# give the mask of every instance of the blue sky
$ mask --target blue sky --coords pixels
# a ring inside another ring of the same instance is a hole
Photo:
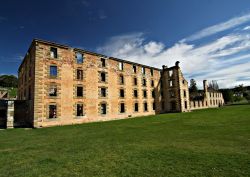
[[[221,87],[232,87],[239,84],[250,85],[250,1],[242,0],[143,0],[108,0],[104,1],[90,0],[65,0],[55,1],[47,0],[39,1],[25,0],[21,1],[17,0],[0,1],[0,74],[17,74],[17,69],[33,38],[39,38],[69,45],[74,47],[78,47],[112,56],[121,58],[153,66],[160,67],[164,64],[170,66],[174,65],[175,61],[179,59],[183,71],[187,79],[193,78],[197,80],[200,86],[203,79],[213,80],[217,80]]]

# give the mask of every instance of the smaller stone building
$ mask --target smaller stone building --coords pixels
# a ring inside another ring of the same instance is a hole
[[[203,87],[204,89],[200,95],[200,99],[198,99],[194,100],[190,99],[190,108],[191,110],[202,109],[208,108],[219,107],[224,105],[224,99],[222,93],[218,91],[214,90],[209,90],[208,88],[208,84],[207,80],[204,80],[203,83]]]

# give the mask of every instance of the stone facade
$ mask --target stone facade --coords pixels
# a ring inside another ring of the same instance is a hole
[[[42,127],[71,124],[77,124],[87,122],[111,120],[170,112],[186,112],[190,111],[190,107],[188,87],[188,83],[184,78],[180,69],[178,61],[173,67],[164,66],[160,69],[107,56],[51,42],[40,40],[33,40],[33,41],[19,69],[19,81],[18,100],[30,100],[30,116],[34,127]]]

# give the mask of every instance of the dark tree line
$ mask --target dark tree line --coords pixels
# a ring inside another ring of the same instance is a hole
[[[17,88],[18,84],[18,80],[16,76],[12,75],[1,75],[0,78],[0,87],[12,87]]]

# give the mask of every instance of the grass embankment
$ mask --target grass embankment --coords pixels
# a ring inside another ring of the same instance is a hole
[[[186,176],[224,176],[228,177],[245,176],[250,176],[250,105],[243,105],[239,106],[230,106],[219,109],[210,109],[197,111],[189,113],[166,114],[133,119],[59,127],[26,130],[22,129],[4,130],[0,131],[0,176],[28,176],[32,177],[37,176],[86,176],[90,177],[99,176],[127,176],[158,177],[175,176],[179,177]]]

